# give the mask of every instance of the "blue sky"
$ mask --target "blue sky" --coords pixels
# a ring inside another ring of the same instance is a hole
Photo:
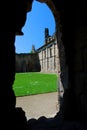
[[[44,45],[44,29],[47,28],[49,29],[49,34],[52,35],[53,35],[53,34],[55,31],[55,22],[54,17],[49,7],[44,3],[40,3],[36,1],[34,1],[32,7],[32,11],[27,13],[27,19],[25,24],[23,28],[22,29],[22,30],[24,34],[23,36],[16,36],[15,45],[16,49],[16,53],[30,53],[31,51],[32,45],[36,46],[35,47],[35,49],[37,49],[42,46]]]

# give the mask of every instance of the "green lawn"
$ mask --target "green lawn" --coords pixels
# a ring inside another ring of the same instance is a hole
[[[56,74],[45,74],[34,72],[33,73],[29,72],[30,73],[16,73],[15,77],[15,81],[13,85],[13,89],[15,93],[16,96],[22,96],[29,95],[38,94],[51,92],[55,92],[59,89],[56,88],[58,88],[57,83],[58,85],[58,78]]]

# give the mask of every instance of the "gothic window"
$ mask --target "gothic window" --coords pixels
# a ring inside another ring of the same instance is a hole
[[[50,57],[52,57],[52,48],[50,48]]]
[[[54,57],[56,54],[56,47],[54,43]]]
[[[42,70],[43,68],[43,58],[42,60]]]
[[[42,52],[42,60],[43,58],[43,50]]]
[[[44,52],[44,58],[46,58],[46,49]]]
[[[47,70],[49,67],[49,58],[47,58]]]
[[[47,49],[47,59],[48,57],[48,47]]]
[[[56,69],[56,57],[54,55],[54,69]]]

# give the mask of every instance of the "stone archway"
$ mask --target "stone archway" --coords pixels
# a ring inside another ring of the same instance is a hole
[[[59,28],[58,28],[58,38],[59,38],[59,34],[60,32],[59,32]],[[60,68],[58,64],[56,66]],[[60,41],[60,44],[61,44],[61,41]],[[55,105],[55,108],[56,108],[56,105]],[[55,104],[57,104],[57,102]],[[53,7],[52,7],[53,10]],[[56,11],[55,14],[56,14]],[[61,39],[61,36],[60,39]],[[52,66],[52,63],[51,66]],[[59,70],[60,73],[60,70]],[[21,106],[21,105],[18,105]],[[54,113],[55,113],[55,110]],[[57,72],[57,70],[56,71]],[[58,85],[58,86],[60,86]],[[23,107],[23,108],[25,108]],[[50,1],[51,2],[51,1]],[[53,3],[52,4],[53,4]],[[59,19],[59,18],[58,18]],[[50,22],[50,21],[49,21]],[[57,27],[56,27],[57,28]],[[59,41],[59,40],[58,40]],[[56,56],[57,57],[57,56]],[[59,58],[59,57],[58,57]],[[57,58],[56,58],[57,59]],[[58,83],[57,83],[58,84]],[[20,103],[19,103],[20,104]],[[27,104],[27,103],[26,104]],[[37,105],[37,104],[36,104]],[[48,107],[49,107],[49,106]],[[26,110],[26,109],[25,109]],[[25,111],[26,112],[26,111]]]
[[[68,127],[68,129],[70,128],[78,129],[80,128],[85,130],[85,127],[87,130],[87,56],[86,58],[87,50],[87,7],[86,0],[81,1],[80,0],[78,4],[75,0],[72,1],[68,0],[66,2],[58,0],[49,0],[43,1],[43,0],[40,2],[45,2],[49,5],[50,4],[55,5],[51,7],[56,11],[53,12],[56,19],[58,19],[57,28],[57,32],[59,27],[59,31],[63,32],[62,33],[62,35],[61,39],[62,39],[65,50],[66,63],[65,66],[67,63],[66,71],[66,73],[68,69],[68,88],[64,91],[63,100],[63,105],[61,106],[60,113],[58,113],[57,118],[52,119],[51,122],[49,121],[45,118],[44,117],[38,120],[39,121],[33,120],[33,124],[41,124],[41,126],[45,129],[51,129],[58,128],[63,129]],[[9,0],[7,1],[2,1],[0,5],[0,12],[1,16],[0,23],[0,44],[1,42],[0,51],[0,66],[1,64],[0,71],[0,93],[1,91],[0,98],[1,104],[0,111],[1,119],[1,123],[0,127],[4,129],[5,129],[6,125],[9,130],[15,129],[19,130],[20,129],[24,129],[24,130],[31,127],[35,128],[35,126],[33,125],[31,120],[27,126],[27,122],[24,111],[20,108],[15,108],[16,101],[12,86],[15,79],[15,46],[14,48],[15,35],[21,33],[21,30],[25,23],[26,19],[26,13],[31,10],[32,0],[26,1],[28,0],[15,0],[11,1]],[[63,84],[63,80],[64,81],[62,76],[66,77],[64,76],[62,72],[60,76]],[[62,115],[62,123],[60,123],[59,116],[60,115]],[[4,7],[4,11],[3,13],[2,7]],[[66,123],[66,118],[68,122],[69,121],[70,122]],[[44,124],[42,123],[40,122],[45,122]],[[73,121],[73,125],[72,123],[71,121]],[[78,121],[78,123],[76,122],[74,121]],[[60,46],[61,48],[61,43]],[[60,58],[61,60],[61,55]],[[61,68],[62,70],[62,65]],[[61,126],[62,128],[59,127]]]

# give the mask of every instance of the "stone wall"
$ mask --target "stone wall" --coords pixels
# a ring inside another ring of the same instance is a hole
[[[53,44],[48,47],[44,48],[44,50],[43,50],[38,53],[39,55],[40,62],[41,68],[41,72],[57,73],[58,73],[58,52],[57,43],[55,43]]]
[[[58,33],[58,25],[62,35],[61,40],[63,44],[65,53],[65,68],[67,68],[68,79],[65,81],[68,81],[67,88],[64,92],[63,96],[63,100],[61,108],[57,114],[54,118],[48,119],[44,117],[37,119],[39,120],[33,119],[27,121],[25,114],[25,113],[22,108],[16,108],[16,98],[12,87],[15,79],[15,45],[14,47],[15,39],[15,35],[19,33],[16,32],[21,32],[21,30],[24,25],[25,24],[27,11],[31,11],[32,0],[26,1],[28,0],[15,0],[9,1],[11,0],[1,1],[0,6],[0,12],[1,16],[0,23],[0,44],[1,42],[0,49],[0,103],[0,129],[19,130],[32,130],[39,129],[48,130],[46,129],[52,130],[56,130],[58,129],[63,130],[68,129],[66,130],[71,130],[71,129],[75,130],[79,129],[80,130],[87,130],[87,55],[86,57],[87,51],[87,4],[86,0],[79,0],[79,2],[75,0],[72,1],[68,0],[64,1],[58,0],[40,0],[41,2],[45,2],[51,8],[53,13],[55,17],[56,25],[56,29]],[[64,78],[63,70],[60,65],[60,70],[63,75],[59,75],[62,82],[63,84],[63,76]],[[59,51],[60,60],[61,62],[61,51]],[[62,28],[62,30],[61,31],[60,24]]]
[[[58,44],[56,36],[56,34],[54,34],[51,36],[50,37],[48,33],[46,40],[45,38],[45,42],[44,45],[37,49],[37,51],[36,49],[34,53],[26,53],[16,54],[16,72],[34,72],[39,71],[45,73],[58,73],[60,66],[59,59]]]
[[[37,53],[30,53],[28,54],[23,53],[19,54],[16,54],[16,72],[37,72],[38,71],[39,73],[40,69],[40,63],[39,58]]]
[[[54,34],[51,36],[49,36],[49,33],[45,39],[45,41],[44,45],[37,49],[38,54],[40,62],[41,70],[41,72],[50,73],[58,73],[59,67],[60,66],[59,59],[59,55],[58,44],[56,36],[56,34]]]

